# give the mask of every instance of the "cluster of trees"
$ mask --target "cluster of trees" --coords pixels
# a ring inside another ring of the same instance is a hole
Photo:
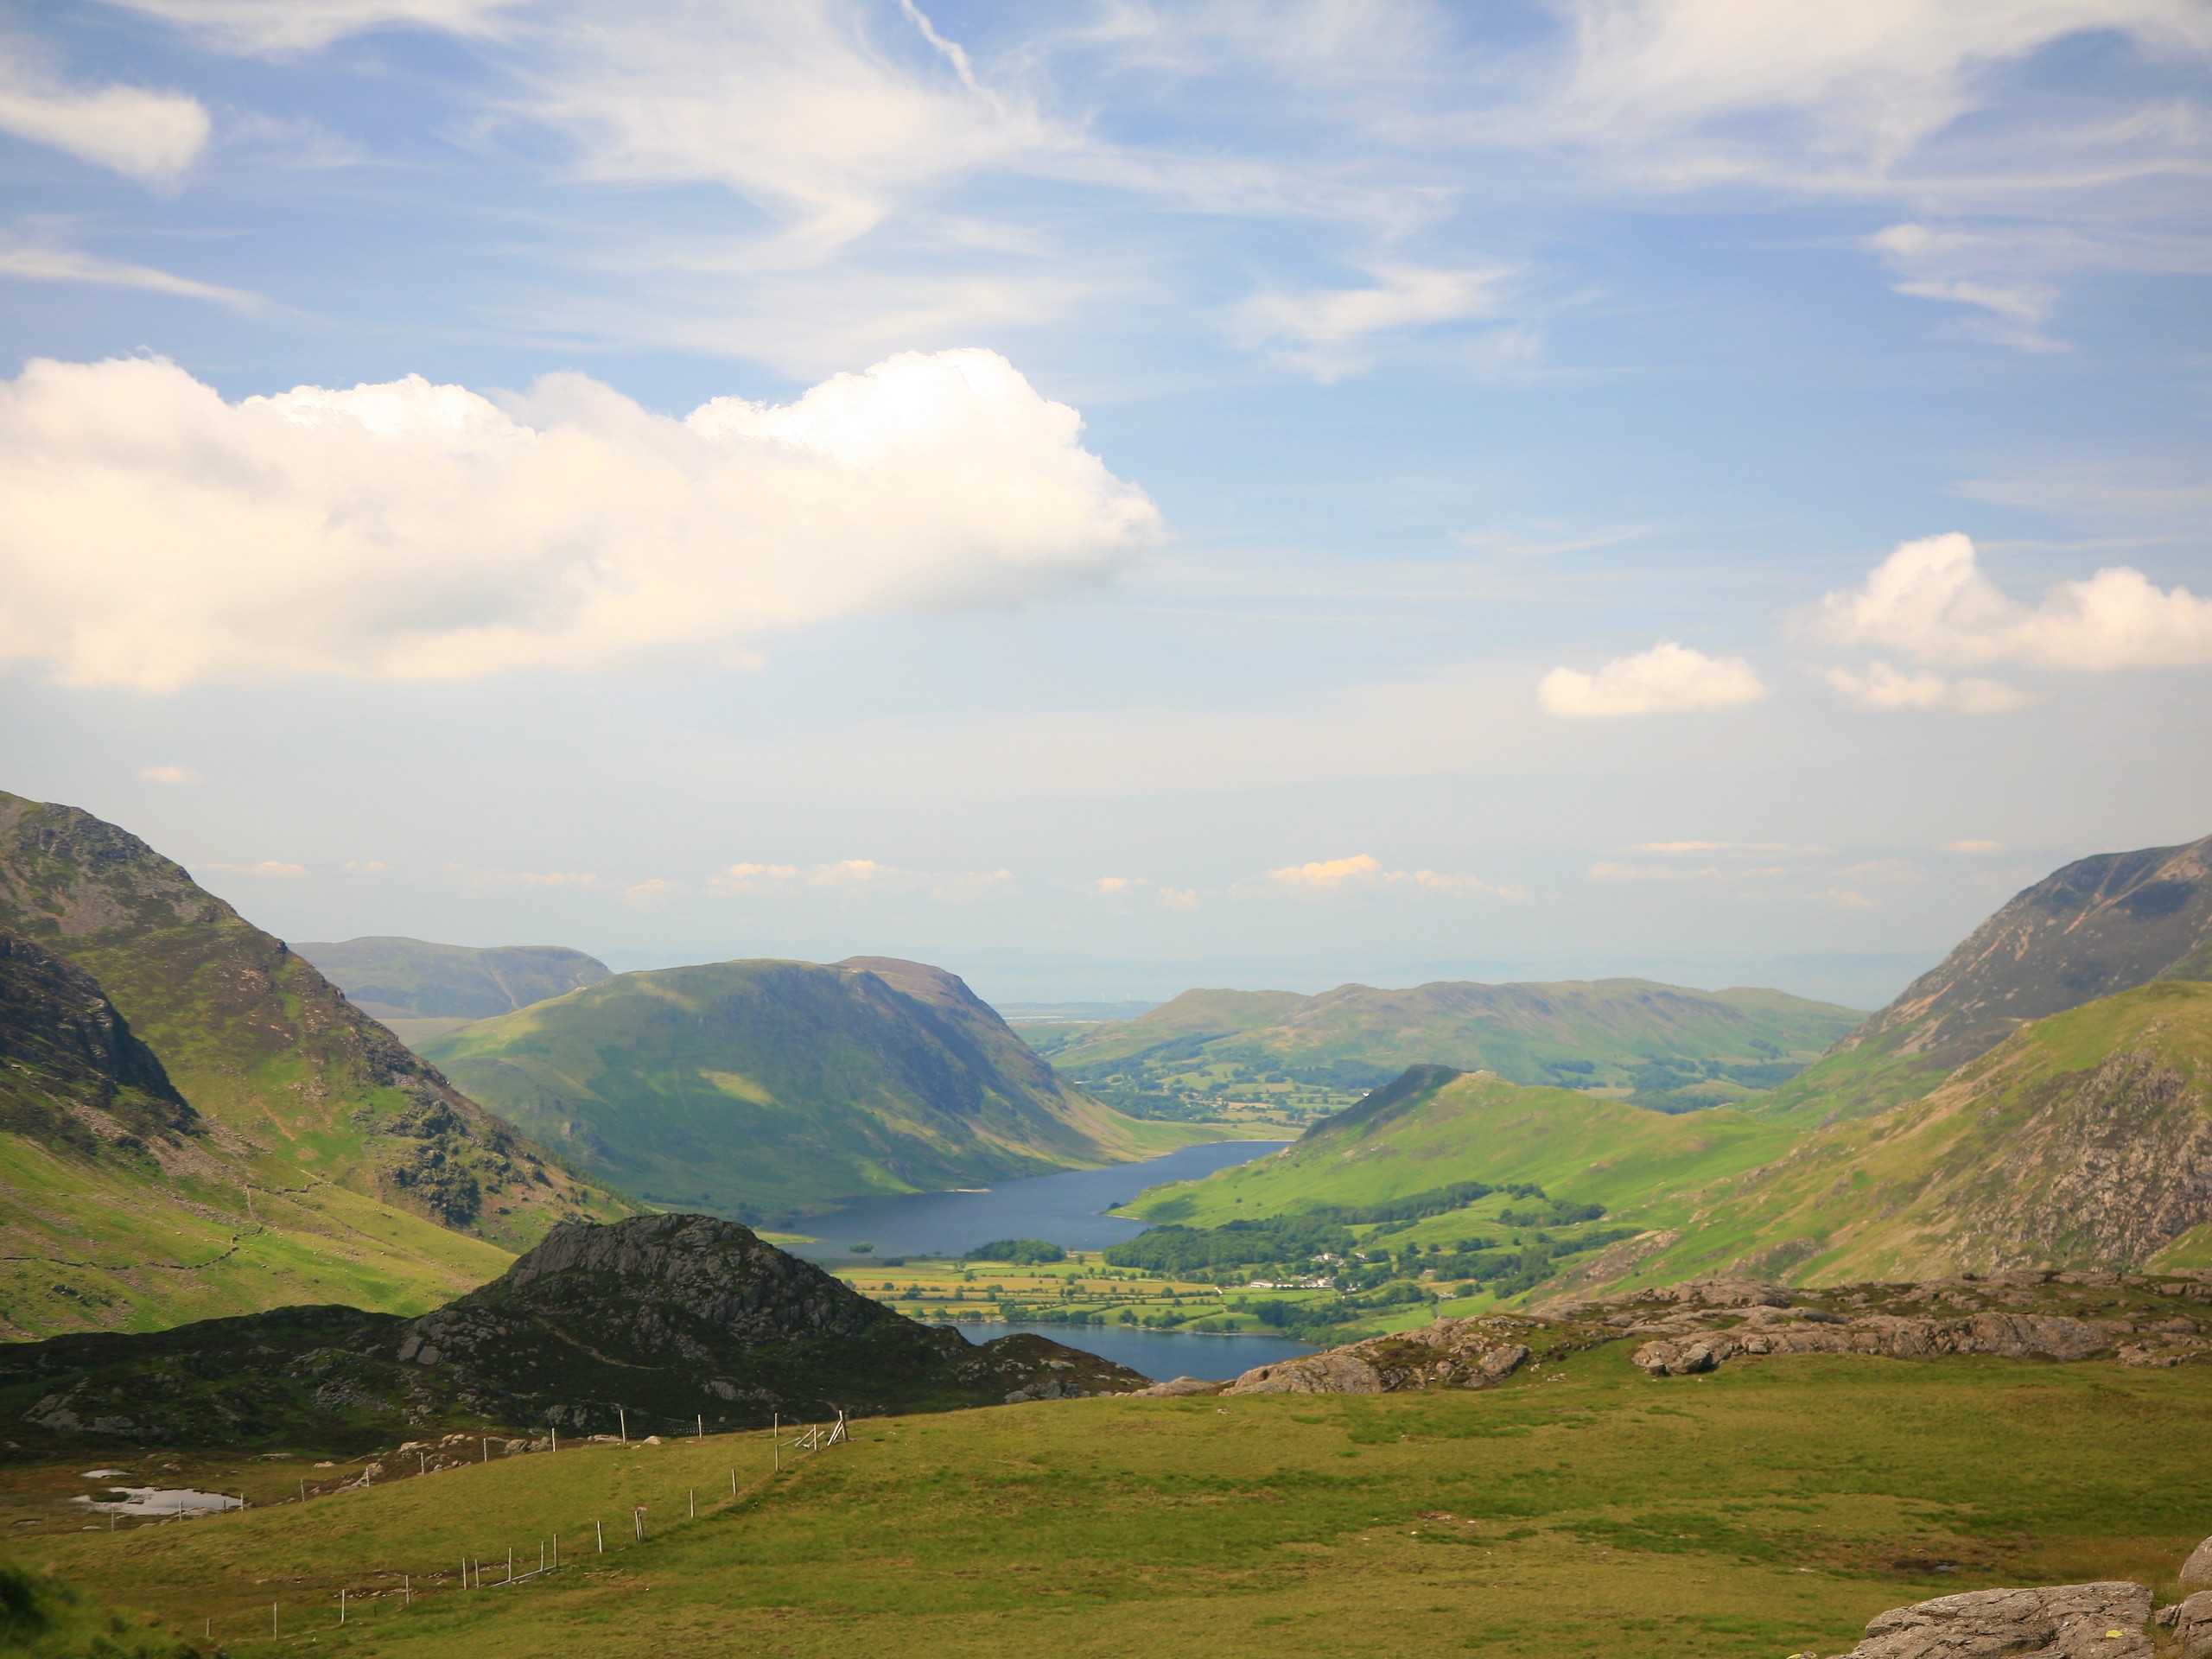
[[[1020,1266],[1028,1266],[1056,1263],[1066,1260],[1066,1251],[1060,1246],[1046,1241],[1027,1238],[1012,1238],[991,1241],[965,1252],[959,1259],[966,1262],[988,1262]]]
[[[1301,1215],[1261,1220],[1232,1222],[1217,1228],[1198,1228],[1174,1223],[1156,1226],[1131,1239],[1109,1248],[1103,1257],[1109,1264],[1190,1278],[1207,1277],[1219,1270],[1307,1263],[1322,1254],[1346,1255],[1353,1247],[1353,1234],[1342,1224]]]

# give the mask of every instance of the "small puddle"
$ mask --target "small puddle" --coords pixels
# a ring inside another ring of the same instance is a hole
[[[227,1495],[188,1489],[165,1489],[152,1487],[118,1487],[108,1489],[112,1496],[105,1500],[79,1494],[73,1501],[96,1511],[130,1516],[162,1516],[215,1512],[245,1507],[242,1499]]]

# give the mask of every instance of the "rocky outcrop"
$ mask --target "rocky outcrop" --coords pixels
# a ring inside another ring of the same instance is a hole
[[[2155,1274],[2030,1270],[1916,1285],[1869,1284],[1804,1289],[1737,1280],[1690,1281],[1604,1300],[1553,1303],[1541,1311],[1568,1325],[1599,1322],[1618,1333],[1643,1339],[1630,1357],[1654,1377],[1697,1375],[1738,1358],[1789,1354],[1847,1354],[1917,1361],[1970,1354],[2075,1363],[2104,1356],[2128,1365],[2171,1365],[2212,1355],[2212,1276],[2196,1272]]]
[[[1856,1355],[1923,1362],[1967,1354],[2075,1363],[2103,1357],[2126,1365],[2171,1365],[2212,1357],[2212,1273],[2145,1274],[2034,1271],[1910,1284],[1875,1283],[1805,1289],[1738,1278],[1691,1281],[1601,1300],[1560,1300],[1525,1315],[1452,1319],[1249,1370],[1224,1389],[1229,1393],[1379,1393],[1432,1387],[1491,1387],[1533,1363],[1631,1338],[1630,1360],[1650,1377],[1695,1376],[1729,1361],[1797,1354]],[[2203,1582],[2212,1586],[2212,1542],[2207,1543]]]
[[[1493,1386],[1519,1370],[1533,1352],[1519,1336],[1541,1325],[1528,1319],[1493,1317],[1436,1320],[1428,1326],[1367,1340],[1317,1354],[1257,1367],[1243,1374],[1224,1391],[1229,1395],[1382,1393],[1433,1387],[1477,1389]]]
[[[1648,1340],[1631,1355],[1632,1362],[1651,1376],[1680,1376],[1707,1371],[1738,1354],[1844,1353],[1918,1360],[1959,1353],[2077,1361],[2113,1347],[2113,1333],[2097,1325],[2063,1317],[1989,1313],[1955,1320],[1885,1316],[1847,1321],[1812,1310],[1761,1308],[1734,1329]]]
[[[1993,1589],[1948,1596],[1886,1611],[1869,1623],[1865,1637],[1847,1659],[2150,1659],[2153,1646],[2143,1630],[2152,1613],[2151,1591],[2130,1581],[2109,1581],[2044,1588]]]

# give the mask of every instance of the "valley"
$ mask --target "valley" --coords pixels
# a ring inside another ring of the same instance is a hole
[[[1299,1638],[1353,1655],[1478,1649],[1528,1659],[1620,1645],[1662,1655],[1841,1653],[1883,1608],[1985,1586],[2138,1578],[2171,1596],[2175,1567],[2202,1531],[2208,1368],[2128,1371],[1998,1359],[1929,1363],[1807,1357],[1655,1382],[1615,1348],[1573,1357],[1493,1390],[1363,1396],[1067,1401],[863,1421],[849,1443],[806,1452],[754,1433],[474,1456],[421,1477],[410,1457],[362,1485],[367,1461],[123,1453],[130,1471],[250,1497],[245,1511],[171,1522],[83,1521],[74,1472],[10,1477],[4,1516],[14,1569],[48,1586],[57,1643],[93,1637],[210,1650],[531,1656],[585,1643],[606,1654],[663,1654],[673,1644],[855,1656],[918,1642],[984,1656],[1117,1655],[1141,1649],[1265,1656]],[[535,1574],[539,1548],[558,1546],[558,1570]],[[1689,1469],[1726,1470],[1725,1484],[1686,1480]],[[482,1563],[482,1588],[460,1586],[467,1564]],[[524,1578],[504,1585],[510,1550]]]
[[[1268,1652],[1325,1609],[1333,1646],[1376,1653],[1441,1640],[1517,1654],[1543,1659],[1620,1630],[1662,1652],[1817,1651],[1897,1600],[2018,1579],[2124,1573],[2158,1586],[2200,1519],[2175,1470],[2135,1454],[2212,1404],[2212,1007],[2193,847],[2086,861],[2028,891],[1872,1020],[1774,993],[1700,993],[1634,981],[1290,994],[1192,992],[1132,1019],[1007,1022],[945,969],[899,959],[745,960],[617,975],[566,947],[457,948],[385,938],[315,946],[346,992],[118,830],[14,800],[0,955],[0,1162],[16,1256],[0,1355],[0,1516],[55,1659],[94,1632],[243,1647],[272,1601],[276,1643],[368,1652],[530,1652],[579,1624],[612,1651],[659,1651],[678,1630],[834,1656],[945,1624],[967,1652],[1122,1651],[1135,1638]],[[238,1495],[245,1508],[174,1521],[90,1508],[92,1465],[114,1484]],[[1685,1497],[1684,1458],[1728,1463],[1724,1502]]]

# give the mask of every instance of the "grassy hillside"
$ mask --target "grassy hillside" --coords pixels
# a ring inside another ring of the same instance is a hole
[[[1637,1266],[1626,1283],[1656,1283],[1707,1272],[1750,1273],[1808,1283],[1912,1278],[2027,1266],[2126,1268],[2156,1263],[2194,1265],[2212,1234],[2212,984],[2168,980],[2120,994],[2026,1026],[1921,1099],[1872,1116],[1847,1118],[1809,1135],[1785,1155],[1713,1196],[1678,1241]]]
[[[329,1291],[370,1306],[418,1309],[489,1274],[562,1217],[624,1214],[626,1203],[553,1163],[353,1007],[318,972],[132,836],[79,810],[0,794],[0,924],[79,974],[145,1050],[188,1110],[169,1122],[102,1122],[47,1089],[59,1118],[18,1112],[0,1128],[0,1160],[10,1172],[10,1203],[1,1213],[0,1316],[18,1333],[106,1325],[130,1328]]]
[[[1994,1047],[2023,1024],[2161,979],[2212,981],[2212,837],[2183,846],[2100,855],[2069,864],[2016,896],[1975,930],[1941,963],[1839,1043],[1834,1052],[1777,1090],[1757,1110],[1810,1123],[1837,1116],[1876,1112],[1920,1097],[1955,1069]]]
[[[1364,1331],[1427,1318],[1431,1297],[1452,1294],[1448,1280],[1470,1279],[1451,1311],[1473,1312],[1595,1261],[1614,1277],[1690,1220],[1706,1190],[1785,1153],[1795,1133],[1726,1109],[1668,1116],[1569,1090],[1523,1087],[1491,1076],[1415,1067],[1355,1109],[1316,1128],[1285,1152],[1195,1181],[1143,1192],[1127,1211],[1156,1223],[1207,1228],[1328,1213],[1357,1230],[1347,1243],[1284,1241],[1283,1262],[1322,1247],[1344,1256],[1332,1274],[1337,1293],[1294,1297],[1282,1316],[1303,1331],[1314,1319]],[[1470,1181],[1498,1189],[1469,1200],[1452,1189]],[[1261,1248],[1243,1259],[1268,1261],[1275,1253]]]
[[[425,1041],[423,1049],[464,1087],[580,1162],[650,1200],[751,1219],[802,1214],[854,1196],[950,1188],[1139,1157],[1204,1136],[1200,1130],[1129,1122],[1067,1085],[954,976],[918,964],[861,957],[835,965],[775,961],[738,962],[632,974]]]
[[[1046,1050],[1056,1065],[1119,1108],[1160,1116],[1197,1116],[1222,1100],[1276,1097],[1318,1116],[1344,1106],[1411,1064],[1491,1071],[1511,1081],[1593,1090],[1665,1111],[1690,1109],[1744,1100],[1791,1077],[1859,1021],[1859,1012],[1768,990],[1707,992],[1626,979],[1505,985],[1438,982],[1399,991],[1350,984],[1311,998],[1284,993],[1190,992],[1137,1020],[1098,1027]]]
[[[1601,1204],[1617,1211],[1683,1203],[1670,1197],[1766,1161],[1792,1143],[1792,1132],[1724,1109],[1691,1115],[1662,1115],[1566,1089],[1525,1087],[1485,1073],[1454,1074],[1436,1067],[1414,1087],[1374,1109],[1348,1113],[1318,1128],[1280,1154],[1192,1182],[1151,1189],[1129,1206],[1129,1214],[1203,1225],[1325,1205],[1369,1205],[1468,1180],[1536,1184],[1558,1201]],[[1502,1195],[1482,1202],[1469,1215],[1486,1214],[1512,1201]]]
[[[335,943],[292,943],[291,950],[315,965],[359,1007],[378,1020],[455,1019],[467,1020],[492,1017],[607,979],[611,970],[584,952],[557,946],[465,947],[397,937],[366,937]]]
[[[563,1449],[416,1475],[413,1459],[381,1458],[374,1484],[332,1493],[365,1466],[310,1469],[308,1446],[291,1463],[123,1452],[117,1465],[252,1498],[255,1508],[188,1522],[84,1531],[77,1462],[0,1474],[14,1560],[54,1593],[113,1611],[120,1638],[261,1651],[275,1608],[284,1642],[331,1654],[518,1656],[780,1652],[822,1659],[931,1650],[976,1659],[1091,1659],[1154,1651],[1271,1659],[1296,1646],[1357,1658],[1473,1651],[1523,1659],[1630,1650],[1663,1659],[1755,1659],[1847,1649],[1872,1615],[1902,1603],[1991,1586],[2139,1577],[2170,1597],[2177,1564],[2207,1529],[2212,1368],[2143,1370],[1997,1360],[1926,1363],[1803,1356],[1664,1382],[1636,1375],[1621,1343],[1525,1374],[1493,1390],[1367,1396],[1054,1402],[861,1423],[854,1442],[818,1453],[774,1452],[765,1433]],[[510,1550],[524,1572],[557,1540],[560,1570],[502,1586]],[[459,1588],[463,1560],[483,1562],[486,1588]],[[302,1475],[324,1496],[295,1498]]]

